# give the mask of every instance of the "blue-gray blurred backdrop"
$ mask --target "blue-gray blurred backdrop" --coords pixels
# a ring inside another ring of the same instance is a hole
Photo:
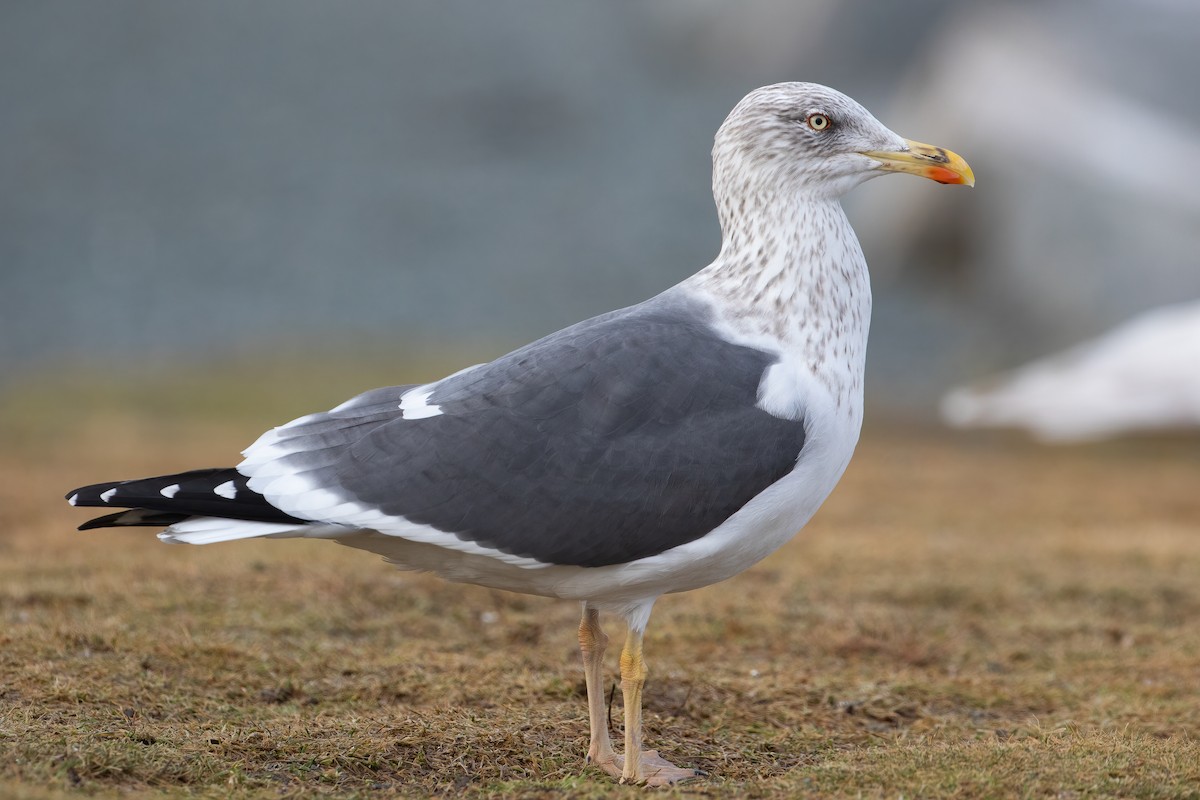
[[[1097,332],[1145,307],[1200,295],[1200,197],[1192,174],[1200,158],[1200,4],[1189,0],[1072,0],[992,3],[751,0],[659,0],[655,2],[220,0],[6,0],[0,4],[0,387],[76,365],[176,364],[230,354],[366,341],[403,359],[408,348],[446,344],[484,357],[590,315],[644,299],[708,263],[720,241],[709,192],[710,138],[730,107],[754,86],[790,79],[828,83],[856,97],[904,136],[952,147],[975,166],[979,187],[970,193],[903,177],[874,182],[858,190],[849,208],[875,273],[876,312],[868,382],[873,404],[925,414],[946,386]]]

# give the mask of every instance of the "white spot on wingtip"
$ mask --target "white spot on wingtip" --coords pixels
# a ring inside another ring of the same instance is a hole
[[[402,418],[406,420],[414,420],[437,416],[443,413],[439,405],[426,403],[434,390],[420,387],[409,391],[402,395],[399,407],[402,413]]]
[[[67,501],[71,506],[76,506],[77,504],[78,492],[70,496]]]
[[[160,494],[167,498],[173,498],[180,490],[180,484],[172,484],[161,489]]]
[[[235,499],[237,491],[234,481],[230,480],[223,483],[214,488],[213,492],[218,495],[227,499]]]
[[[116,494],[117,490],[115,487],[100,494],[100,500],[106,503],[110,502],[111,498]]]

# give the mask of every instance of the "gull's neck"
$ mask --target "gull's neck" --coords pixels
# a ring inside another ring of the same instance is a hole
[[[724,241],[717,260],[685,282],[687,287],[711,298],[720,324],[732,338],[780,351],[782,360],[798,360],[837,396],[860,395],[872,301],[866,262],[853,230],[837,199],[795,196],[786,200],[775,196],[770,203],[733,202],[717,197]]]

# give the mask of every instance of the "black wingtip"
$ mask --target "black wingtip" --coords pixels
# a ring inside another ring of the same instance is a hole
[[[77,530],[82,531],[108,527],[113,527],[116,522],[125,512],[117,512],[119,513],[110,514],[92,519],[78,526]]]
[[[248,478],[230,467],[201,469],[147,478],[101,483],[80,487],[65,496],[71,506],[128,509],[87,521],[78,529],[85,530],[103,527],[154,526],[168,526],[193,516],[210,516],[268,522],[306,522],[299,518],[290,516],[269,503],[263,496],[249,487]]]
[[[108,505],[101,496],[106,492],[127,482],[117,481],[89,485],[77,488],[66,494],[65,498],[71,505],[84,507],[91,506],[104,506]]]
[[[144,509],[130,509],[98,517],[87,521],[77,528],[81,531],[111,527],[166,527],[190,518],[191,514],[183,513],[161,512]]]

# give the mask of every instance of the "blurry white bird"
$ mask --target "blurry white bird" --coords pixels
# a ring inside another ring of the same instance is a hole
[[[1042,441],[1055,442],[1098,440],[1130,432],[1200,425],[1200,301],[1163,307],[1138,316],[1098,338],[973,386],[956,388],[944,396],[941,406],[942,418],[955,427],[1012,427],[1025,429]]]

